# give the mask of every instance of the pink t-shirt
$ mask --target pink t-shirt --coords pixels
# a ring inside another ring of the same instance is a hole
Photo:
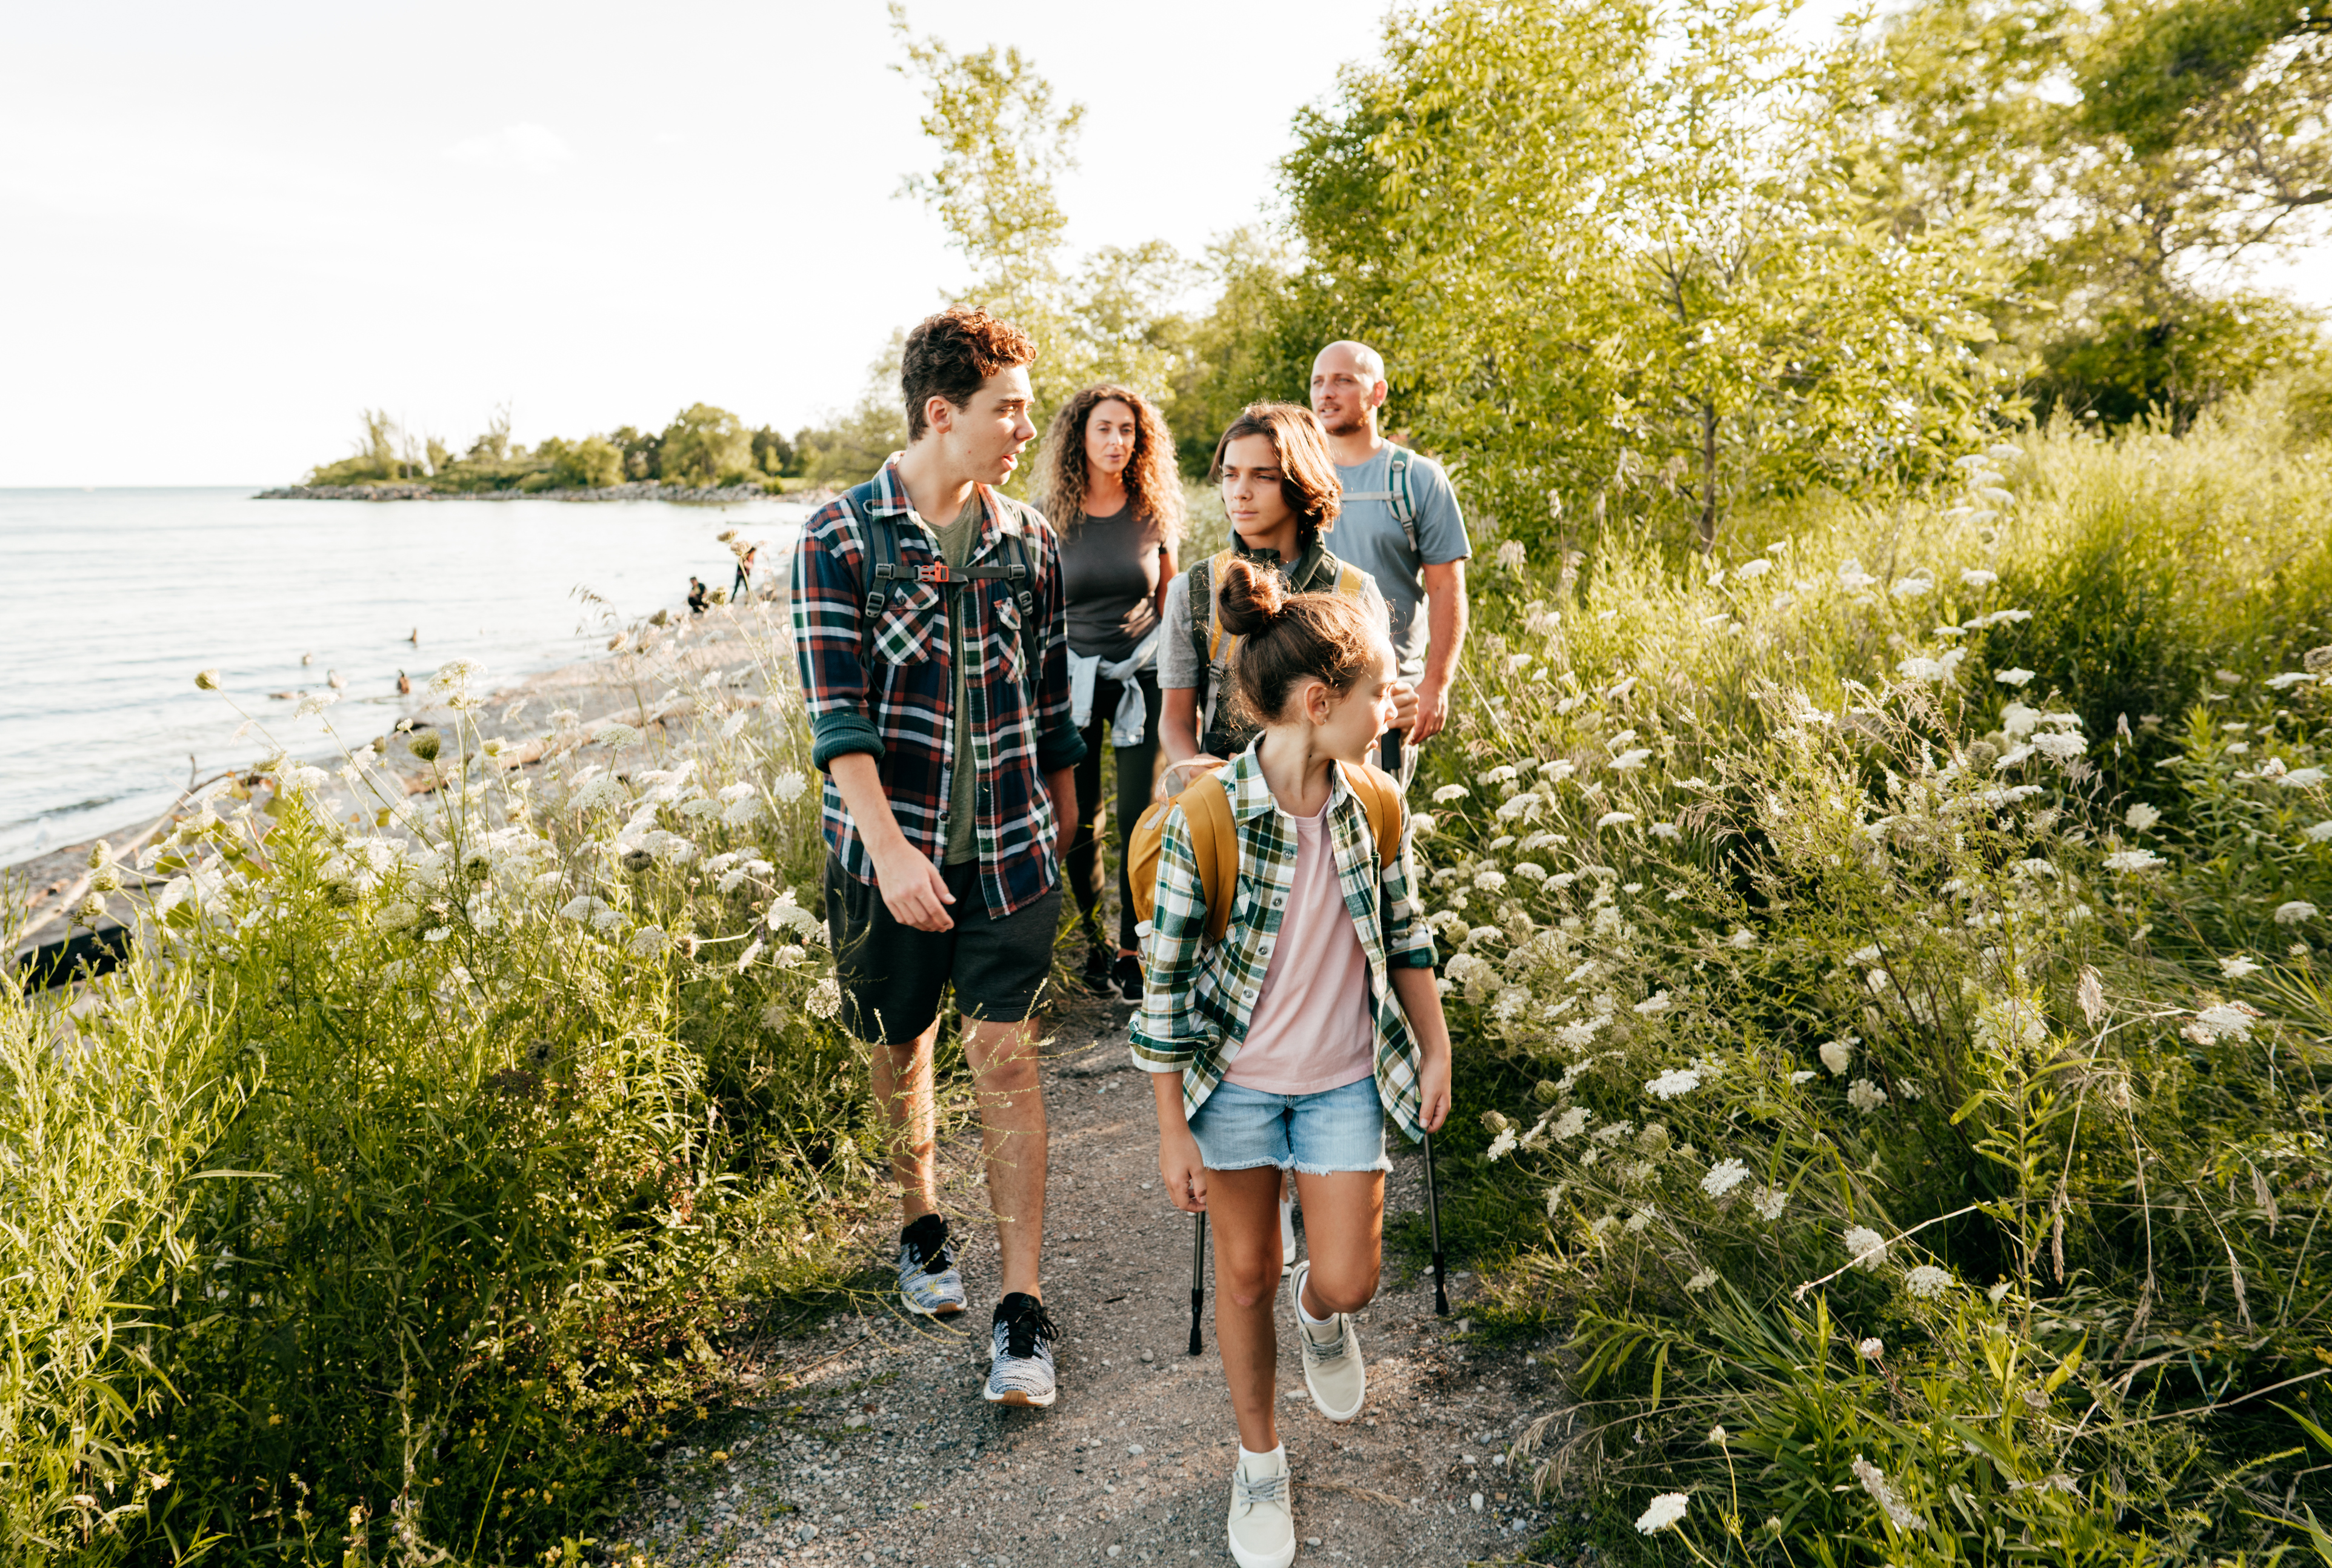
[[[1281,926],[1251,1014],[1247,1038],[1225,1073],[1226,1081],[1260,1092],[1288,1095],[1321,1093],[1359,1081],[1373,1072],[1373,1036],[1367,959],[1340,889],[1324,806],[1311,817],[1291,817],[1297,835],[1297,852]]]

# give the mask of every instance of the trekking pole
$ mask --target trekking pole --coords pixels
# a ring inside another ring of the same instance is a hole
[[[1447,1316],[1450,1313],[1446,1290],[1446,1266],[1438,1223],[1438,1194],[1432,1139],[1428,1134],[1423,1140],[1426,1168],[1429,1230],[1435,1288],[1435,1311],[1437,1316]]]
[[[1201,1354],[1200,1322],[1204,1293],[1203,1270],[1206,1247],[1207,1216],[1202,1212],[1195,1216],[1193,1259],[1190,1294],[1191,1320],[1188,1353],[1194,1357]]]

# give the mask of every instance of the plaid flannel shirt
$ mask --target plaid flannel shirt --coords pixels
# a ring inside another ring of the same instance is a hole
[[[1295,823],[1279,807],[1262,774],[1257,749],[1252,745],[1220,773],[1239,840],[1238,887],[1225,938],[1211,948],[1204,946],[1205,898],[1184,813],[1178,806],[1164,819],[1153,917],[1145,936],[1145,993],[1131,1032],[1133,1063],[1150,1073],[1181,1072],[1186,1117],[1206,1102],[1239,1052],[1272,956],[1294,875],[1298,846]],[[1340,772],[1332,779],[1329,824],[1339,884],[1366,957],[1372,1001],[1375,1079],[1381,1102],[1410,1141],[1419,1140],[1421,1055],[1389,981],[1391,968],[1434,966],[1436,948],[1416,893],[1408,814],[1404,806],[1401,851],[1381,870],[1364,803],[1346,787]]]
[[[825,771],[836,756],[860,751],[875,756],[892,812],[908,841],[938,865],[945,851],[946,817],[954,767],[953,674],[946,592],[934,584],[894,584],[874,627],[874,686],[865,667],[866,528],[895,528],[896,561],[906,567],[940,563],[938,545],[912,507],[894,454],[875,477],[827,504],[806,522],[794,553],[791,601],[795,651],[813,729],[813,764]],[[1029,682],[1019,608],[1010,584],[978,579],[959,587],[966,657],[976,663],[968,685],[980,887],[989,916],[999,918],[1030,904],[1057,884],[1056,825],[1046,774],[1076,765],[1085,748],[1071,717],[1065,613],[1056,536],[1037,510],[980,486],[984,518],[967,565],[999,557],[1006,534],[1025,539],[1034,571],[1035,612],[1044,627],[1040,677]],[[865,884],[875,881],[872,860],[828,773],[821,796],[825,836],[847,873]]]

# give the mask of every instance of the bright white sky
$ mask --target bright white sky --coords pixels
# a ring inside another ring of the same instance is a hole
[[[236,0],[205,5],[135,2],[14,10],[0,93],[0,486],[279,482],[349,451],[365,405],[464,445],[508,399],[521,441],[663,422],[698,399],[790,431],[855,400],[888,333],[932,310],[965,270],[918,202],[893,197],[903,174],[932,163],[880,0],[765,4],[446,3],[377,7]],[[1162,11],[1061,0],[913,1],[910,20],[961,48],[1018,43],[1065,94],[1089,104],[1080,175],[1064,190],[1075,249],[1164,237],[1190,252],[1262,212],[1295,109],[1330,91],[1340,62],[1375,53],[1379,1],[1181,0]]]
[[[790,431],[854,400],[888,332],[927,313],[964,271],[919,204],[894,197],[903,174],[931,164],[880,0],[768,4],[420,3],[387,8],[231,0],[207,5],[29,6],[12,14],[0,93],[0,486],[282,482],[349,450],[360,407],[377,406],[459,447],[509,400],[521,441],[663,422],[699,399]],[[1381,0],[1181,0],[1161,12],[1066,0],[913,1],[911,20],[962,48],[1018,43],[1065,94],[1088,103],[1081,172],[1064,190],[1075,249],[1162,237],[1189,252],[1264,211],[1295,109],[1329,92],[1341,62],[1374,56]],[[2332,300],[2332,265],[2319,261],[2290,280],[2305,296]]]

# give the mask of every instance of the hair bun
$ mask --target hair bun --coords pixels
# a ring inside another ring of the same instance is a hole
[[[1235,555],[1224,573],[1222,581],[1214,586],[1220,623],[1226,632],[1240,637],[1252,637],[1267,630],[1286,610],[1289,595],[1278,574]]]

